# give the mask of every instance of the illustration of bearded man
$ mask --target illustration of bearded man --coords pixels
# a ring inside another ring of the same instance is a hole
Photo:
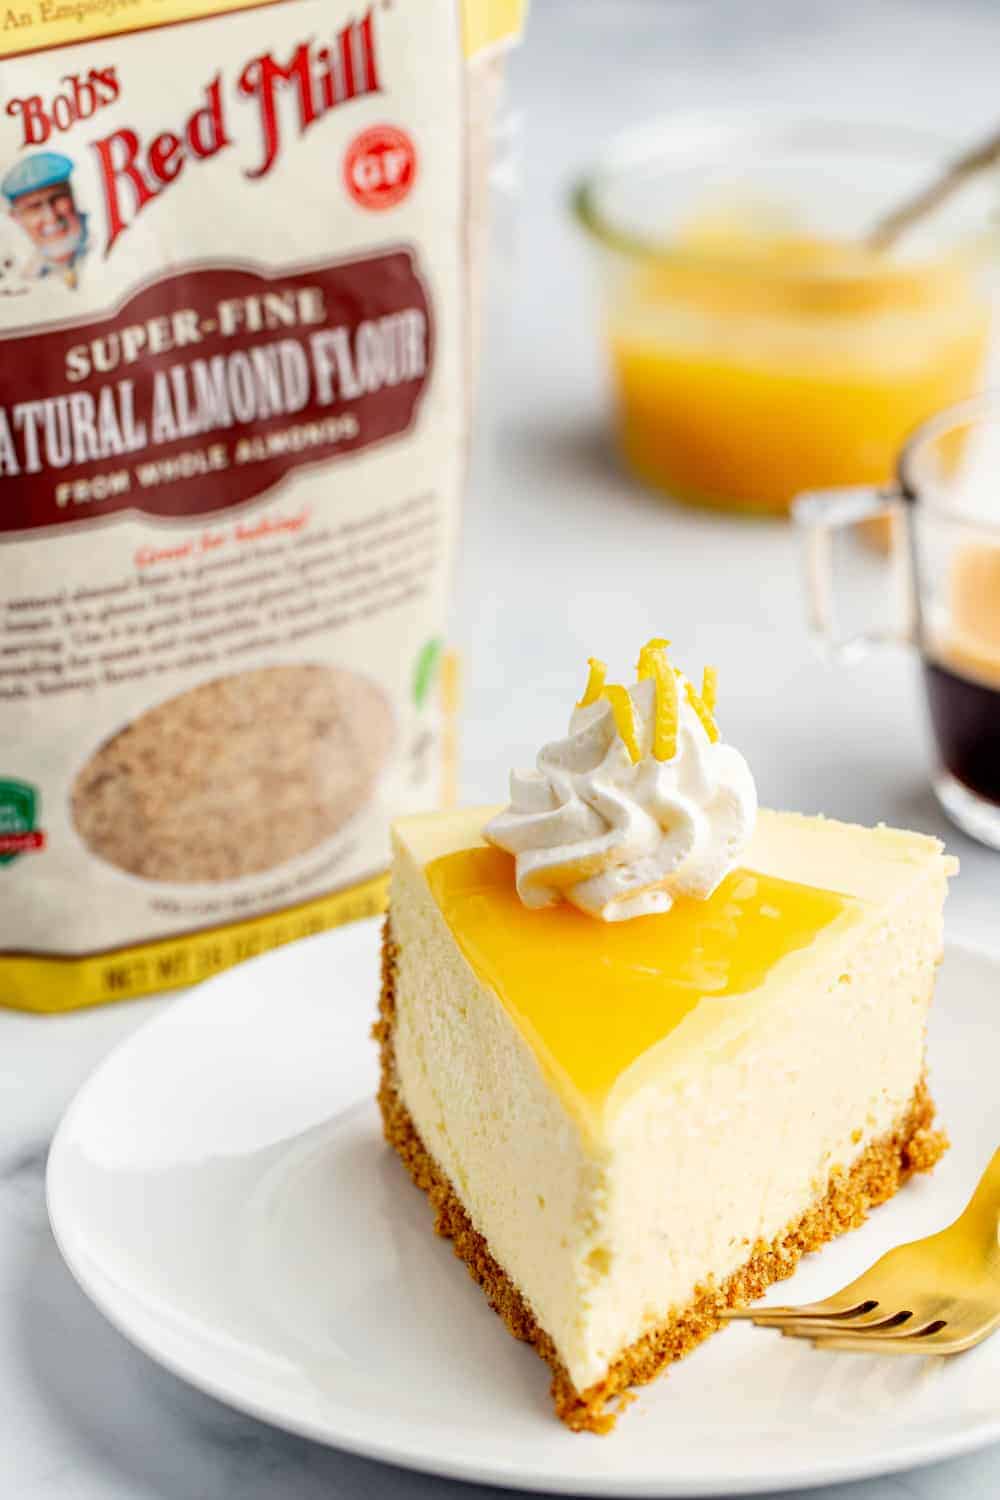
[[[71,289],[78,285],[80,264],[89,250],[87,217],[77,206],[71,180],[74,164],[71,159],[59,153],[46,151],[25,158],[8,171],[0,183],[0,191],[7,200],[11,217],[27,235],[33,245],[34,257],[24,273],[29,277],[40,278],[59,276]]]

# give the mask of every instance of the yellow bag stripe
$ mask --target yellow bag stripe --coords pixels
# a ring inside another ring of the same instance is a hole
[[[103,0],[82,0],[43,8],[42,0],[18,0],[18,4],[0,6],[0,60],[30,52],[230,13],[287,4],[290,0],[119,0],[116,5]],[[528,0],[461,0],[464,50],[469,57],[501,41],[516,37],[522,28]]]
[[[385,910],[389,876],[382,874],[354,887],[266,915],[199,932],[92,955],[58,958],[36,955],[0,955],[0,1005],[25,1011],[53,1014],[91,1005],[133,998],[194,984],[245,960],[285,944]]]
[[[471,57],[500,42],[517,38],[520,34],[525,20],[528,0],[462,0],[464,48],[467,57]]]

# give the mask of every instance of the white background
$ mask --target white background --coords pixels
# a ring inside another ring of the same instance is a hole
[[[670,510],[620,476],[606,447],[604,395],[585,251],[564,211],[567,183],[613,129],[662,111],[776,104],[834,118],[901,119],[965,137],[1000,121],[1000,8],[988,0],[915,4],[754,0],[537,0],[527,45],[513,71],[513,99],[524,118],[523,193],[515,267],[496,285],[504,342],[495,346],[485,385],[495,444],[478,452],[459,574],[455,633],[468,664],[462,795],[471,800],[501,800],[509,763],[529,764],[541,739],[559,733],[590,653],[606,656],[622,673],[647,635],[666,632],[682,665],[718,664],[724,732],[749,755],[765,802],[871,822],[882,819],[939,833],[963,862],[947,916],[952,936],[1000,948],[1000,856],[978,849],[944,824],[927,787],[928,749],[915,667],[901,650],[848,670],[817,666],[804,634],[796,538],[778,523],[742,524]],[[70,1092],[107,1047],[166,1002],[154,1001],[53,1021],[0,1014],[0,1500],[356,1500],[440,1500],[487,1493],[345,1457],[278,1434],[190,1392],[129,1348],[88,1305],[61,1266],[43,1217],[42,1178],[48,1138]],[[1000,1451],[849,1489],[850,1500],[971,1500],[1000,1490]]]

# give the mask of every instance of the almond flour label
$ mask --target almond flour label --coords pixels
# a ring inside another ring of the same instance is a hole
[[[486,163],[484,117],[495,96],[496,61],[463,56],[463,12],[448,0],[280,0],[261,6],[136,1],[65,7],[39,0],[0,27],[5,107],[0,115],[0,1002],[50,1010],[187,983],[243,957],[380,906],[390,816],[440,802],[447,735],[440,699],[441,640],[466,438],[473,271],[465,247],[477,243]],[[512,26],[476,16],[489,41]]]
[[[196,266],[143,287],[111,318],[7,338],[0,343],[0,358],[24,372],[19,388],[0,410],[0,475],[3,481],[0,529],[5,532],[71,524],[79,519],[132,510],[155,516],[192,516],[217,511],[223,483],[227,508],[272,489],[291,471],[403,436],[413,425],[430,373],[432,333],[430,300],[409,251],[401,251],[269,276],[234,266]]]

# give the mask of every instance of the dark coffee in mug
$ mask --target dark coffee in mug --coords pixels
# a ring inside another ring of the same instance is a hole
[[[1000,807],[1000,549],[994,544],[972,543],[959,548],[953,557],[946,597],[948,614],[924,662],[925,681],[931,719],[943,768],[972,792]]]
[[[924,667],[926,688],[932,723],[943,768],[972,792],[1000,806],[1000,686],[971,680],[957,671],[928,659]]]

